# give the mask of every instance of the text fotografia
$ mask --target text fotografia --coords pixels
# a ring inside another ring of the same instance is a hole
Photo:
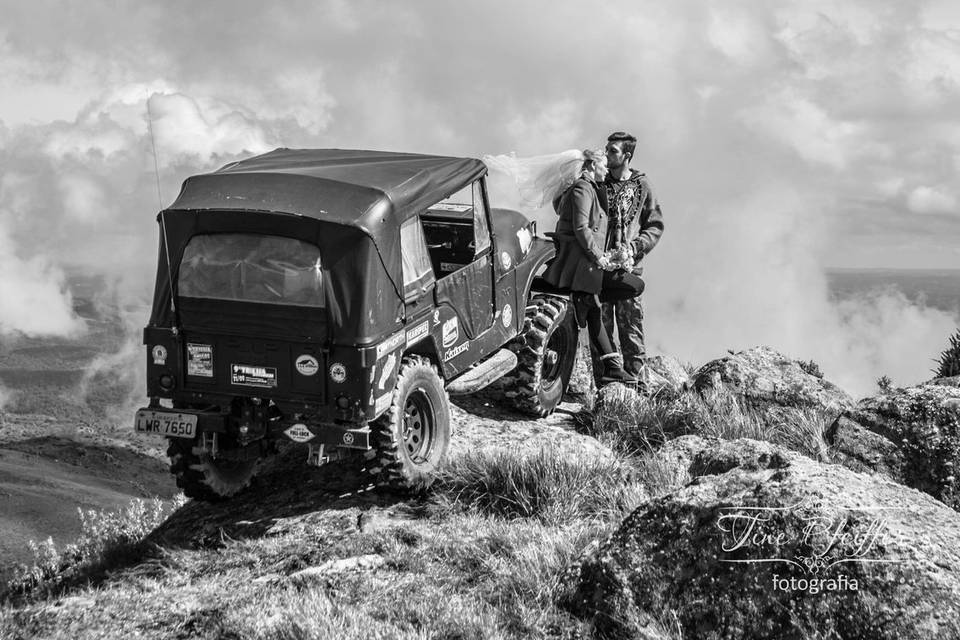
[[[850,562],[869,563],[896,562],[883,557],[883,549],[898,536],[886,520],[873,514],[841,515],[825,511],[820,503],[803,502],[799,504],[785,507],[730,507],[723,510],[717,519],[717,526],[723,533],[721,544],[722,551],[732,556],[719,560],[734,563],[783,563],[797,567],[809,573],[818,574],[837,565]]]
[[[775,591],[804,591],[812,594],[816,594],[822,591],[830,592],[839,591],[859,591],[858,581],[854,578],[850,578],[845,574],[841,574],[835,577],[827,578],[813,578],[781,577],[777,574],[773,574],[773,587]]]

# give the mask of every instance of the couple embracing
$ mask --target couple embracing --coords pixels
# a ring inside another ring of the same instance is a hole
[[[542,277],[556,288],[570,289],[579,325],[587,328],[593,357],[595,381],[600,385],[612,382],[635,383],[644,365],[645,353],[640,296],[644,289],[641,260],[658,243],[664,228],[660,207],[644,175],[630,168],[636,145],[636,137],[623,132],[610,134],[604,151],[585,151],[578,178],[553,202],[559,217],[554,238],[558,252]],[[616,349],[615,336],[619,341],[623,354]]]

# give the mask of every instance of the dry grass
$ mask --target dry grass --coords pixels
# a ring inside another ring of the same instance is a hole
[[[113,567],[113,574],[93,584],[54,592],[36,585],[20,601],[0,606],[0,637],[160,637],[282,639],[297,638],[591,638],[590,628],[554,604],[566,569],[589,543],[607,535],[646,495],[636,464],[621,456],[573,460],[556,450],[524,455],[504,450],[468,455],[452,460],[447,473],[431,493],[407,504],[406,516],[376,517],[369,526],[357,528],[355,512],[327,509],[290,519],[255,537],[225,541],[215,549],[154,548]],[[359,556],[379,558],[374,568],[332,569],[312,577],[299,577],[297,571]],[[64,584],[53,575],[45,576],[53,584]]]
[[[834,417],[812,407],[779,407],[774,411],[761,411],[724,387],[700,393],[694,390],[675,392],[666,389],[650,397],[629,393],[613,394],[593,410],[587,423],[590,433],[614,448],[633,455],[642,455],[658,448],[667,440],[683,435],[691,434],[728,440],[749,438],[778,444],[821,461],[830,461],[829,449],[822,435]]]

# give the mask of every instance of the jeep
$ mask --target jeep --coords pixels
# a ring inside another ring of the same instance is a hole
[[[501,378],[505,396],[521,410],[546,417],[559,404],[574,364],[578,333],[566,294],[548,289],[537,275],[554,254],[553,242],[537,236],[535,224],[517,211],[490,208],[486,184],[486,166],[476,159],[375,151],[279,149],[186,179],[176,200],[157,215],[160,233],[159,256],[151,318],[145,330],[148,405],[136,411],[135,431],[167,437],[172,474],[186,495],[203,500],[227,499],[247,486],[281,441],[305,444],[310,465],[362,453],[377,484],[397,488],[425,487],[433,480],[450,443],[449,394],[470,394]]]

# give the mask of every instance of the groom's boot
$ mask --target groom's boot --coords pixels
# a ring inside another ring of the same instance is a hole
[[[637,380],[636,378],[623,369],[619,354],[617,353],[611,353],[603,355],[600,359],[603,363],[604,371],[601,377],[601,383],[605,385],[611,383],[616,382],[629,385],[636,384]]]

